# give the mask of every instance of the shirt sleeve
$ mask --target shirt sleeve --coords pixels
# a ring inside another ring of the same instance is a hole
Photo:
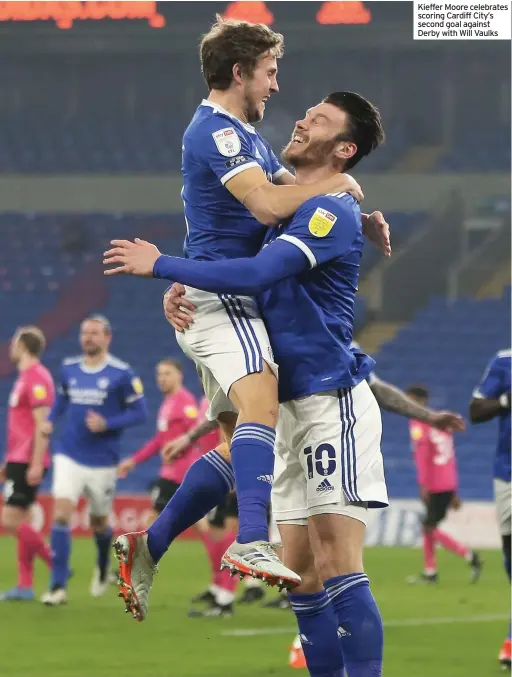
[[[53,387],[50,386],[45,379],[39,378],[35,378],[27,385],[29,404],[31,408],[35,408],[43,406],[48,407],[52,406],[54,399],[54,394]]]
[[[291,223],[283,234],[276,239],[291,243],[301,250],[307,258],[311,268],[343,255],[349,252],[357,239],[362,237],[361,216],[359,206],[353,197],[345,193],[338,196],[323,196],[311,199],[304,203],[296,213]]]
[[[288,171],[281,163],[269,145],[267,143],[268,153],[269,151],[270,164],[272,176],[273,182],[280,176]]]
[[[120,388],[121,398],[124,405],[128,405],[144,397],[144,388],[141,379],[133,373],[132,369],[127,369],[122,378],[119,386]]]
[[[205,164],[214,172],[223,185],[230,179],[246,169],[260,166],[254,154],[248,135],[238,128],[234,126],[228,118],[222,116],[214,115],[203,123],[198,131],[196,144],[193,152],[196,159]]]
[[[505,391],[502,375],[503,375],[503,371],[500,365],[498,357],[494,357],[489,363],[479,385],[473,392],[473,397],[479,399],[498,399]]]
[[[56,394],[52,409],[48,417],[48,420],[54,423],[65,411],[67,407],[69,399],[68,396],[67,385],[65,372],[63,367],[61,366],[60,372],[56,387]]]

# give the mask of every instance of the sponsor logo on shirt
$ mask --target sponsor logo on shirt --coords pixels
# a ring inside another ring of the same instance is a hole
[[[132,387],[134,391],[137,395],[142,395],[144,391],[143,385],[141,379],[137,377],[136,377],[132,379]]]
[[[226,161],[225,164],[226,168],[230,169],[240,165],[248,161],[249,159],[247,156],[243,155],[237,155],[237,156]]]
[[[191,405],[187,405],[184,409],[184,413],[186,417],[190,419],[193,419],[197,418],[198,412],[197,408],[195,406]]]
[[[411,428],[411,438],[415,441],[421,439],[423,435],[423,431],[421,427],[416,425]]]
[[[309,231],[316,237],[325,237],[332,229],[337,219],[335,215],[328,211],[320,207],[318,207],[311,218],[308,225]]]
[[[234,157],[240,152],[241,146],[240,138],[233,127],[229,127],[217,131],[212,134],[212,136],[219,151],[224,157]]]

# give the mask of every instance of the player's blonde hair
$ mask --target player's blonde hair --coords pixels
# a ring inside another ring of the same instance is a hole
[[[216,21],[208,33],[203,36],[200,45],[200,53],[201,69],[209,89],[227,90],[233,79],[233,65],[239,64],[244,74],[251,76],[256,66],[258,59],[267,54],[280,58],[283,54],[284,46],[284,39],[282,34],[274,32],[267,26],[263,24],[255,24],[244,21],[225,20],[217,13]]]

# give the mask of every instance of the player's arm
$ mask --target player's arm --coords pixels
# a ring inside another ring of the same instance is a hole
[[[50,424],[49,429],[47,427],[47,434],[51,434],[51,429],[54,423],[64,414],[69,403],[69,400],[67,388],[67,384],[63,368],[61,368],[59,379],[56,386],[55,399],[47,417],[47,419]]]
[[[307,186],[284,185],[284,181],[289,181],[290,177],[285,178],[285,171],[271,151],[271,161],[272,180],[281,178],[281,186],[270,182],[253,153],[252,145],[247,137],[236,128],[230,125],[228,119],[221,116],[214,116],[198,130],[193,153],[196,160],[209,167],[232,195],[245,206],[260,223],[269,226],[276,226],[284,219],[292,216],[305,201],[316,196],[333,192],[354,192],[358,200],[363,200],[363,195],[357,183],[353,178],[347,175],[338,174],[326,180]]]
[[[232,195],[242,203],[260,223],[270,227],[279,225],[283,220],[293,215],[303,203],[314,197],[335,192],[355,192],[358,198],[362,199],[363,195],[357,191],[358,186],[353,178],[345,174],[338,174],[314,184],[302,185],[276,185],[268,181],[262,169],[258,166],[249,168],[230,179],[225,185]]]
[[[435,412],[431,409],[413,401],[406,393],[397,387],[373,375],[370,383],[370,387],[380,407],[385,410],[409,418],[413,418],[426,423],[431,423]]]
[[[34,421],[34,432],[33,451],[30,466],[34,469],[40,470],[41,478],[41,482],[44,465],[44,458],[48,448],[48,436],[46,430],[47,419],[50,412],[50,406],[39,406],[32,409],[32,413]]]
[[[130,471],[134,469],[136,465],[143,463],[158,453],[163,443],[162,432],[157,432],[148,442],[131,456],[121,461],[117,467],[117,475],[124,478]]]
[[[119,430],[137,425],[143,424],[146,420],[148,415],[146,402],[144,396],[142,383],[139,378],[134,376],[132,370],[127,370],[120,382],[120,396],[124,406],[124,410],[117,414],[105,418],[106,426],[106,430]]]
[[[461,432],[465,429],[465,425],[463,417],[451,411],[443,411],[431,409],[420,404],[414,401],[403,391],[394,385],[379,378],[373,373],[369,383],[370,387],[380,407],[385,410],[411,419],[415,419],[429,424],[439,429],[451,432]]]
[[[506,392],[503,383],[503,370],[497,358],[494,358],[490,363],[478,388],[474,390],[469,410],[469,416],[472,423],[476,424],[486,422],[494,418],[511,409],[511,396],[510,392]]]
[[[211,421],[206,418],[196,425],[186,434],[188,439],[189,444],[193,444],[195,442],[208,434],[219,427],[217,420]]]

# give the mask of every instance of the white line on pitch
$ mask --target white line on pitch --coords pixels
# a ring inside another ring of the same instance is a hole
[[[444,624],[465,623],[479,623],[510,620],[508,614],[488,614],[486,615],[478,615],[463,617],[420,618],[418,618],[386,621],[384,627],[407,627]],[[297,626],[284,627],[228,630],[219,633],[223,636],[261,636],[277,634],[292,634],[297,632]]]

